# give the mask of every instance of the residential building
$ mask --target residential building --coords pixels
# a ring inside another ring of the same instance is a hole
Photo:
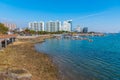
[[[83,29],[83,33],[87,33],[88,31],[88,27],[84,27]]]
[[[56,32],[61,30],[61,22],[59,21],[50,21],[46,23],[46,31],[49,32]]]
[[[79,26],[78,26],[75,28],[75,32],[82,32],[82,28]]]
[[[49,21],[45,23],[45,24],[44,26],[44,22],[40,21],[42,22],[35,22],[37,21],[31,22],[29,24],[29,28],[30,30],[39,31],[53,32],[64,31],[66,31],[71,32],[72,30],[72,20],[68,20],[63,22],[63,25],[61,25],[61,21],[57,21],[59,20],[55,21]]]
[[[10,30],[8,31],[12,31],[16,29],[17,28],[16,24],[10,23],[3,23],[5,27],[6,27]]]
[[[21,28],[16,28],[15,30],[18,32],[25,31]]]
[[[62,30],[61,26],[62,27],[61,23],[62,22],[57,20],[55,23],[56,27],[56,31],[61,31]]]
[[[68,20],[63,22],[62,30],[65,31],[71,32],[72,30],[72,20]]]
[[[38,22],[34,21],[35,22],[30,22],[29,24],[29,28],[30,30],[39,31],[44,31],[44,22],[42,21]]]

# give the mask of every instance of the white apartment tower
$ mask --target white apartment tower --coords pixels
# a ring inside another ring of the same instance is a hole
[[[46,31],[49,32],[56,32],[61,30],[61,22],[59,21],[50,21],[46,23]]]
[[[68,20],[63,22],[62,30],[65,31],[71,32],[72,30],[72,20]]]
[[[29,24],[29,28],[30,30],[39,31],[44,31],[44,22],[42,21],[38,22],[34,21],[35,22],[30,22]]]

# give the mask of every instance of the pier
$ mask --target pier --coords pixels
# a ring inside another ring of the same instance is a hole
[[[2,48],[6,48],[7,46],[8,45],[14,42],[15,42],[16,36],[17,35],[12,35],[14,34],[10,35],[0,35],[0,51]]]

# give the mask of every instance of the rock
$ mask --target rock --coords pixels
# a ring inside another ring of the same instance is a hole
[[[8,79],[7,68],[6,66],[0,66],[0,80],[9,80],[11,79]]]
[[[32,79],[32,75],[26,70],[25,69],[21,69],[13,68],[15,69],[10,69],[8,72],[8,76],[13,80],[31,80]]]
[[[9,68],[5,66],[0,66],[0,80],[32,80],[32,76],[28,71],[24,69],[14,68]]]

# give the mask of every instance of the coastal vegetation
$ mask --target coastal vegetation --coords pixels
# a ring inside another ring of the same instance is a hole
[[[89,35],[105,35],[103,33],[97,32],[93,32],[93,31],[85,33],[83,32],[76,32],[72,31],[74,32],[62,31],[53,32],[41,31],[37,31],[31,30],[27,28],[26,29],[22,31],[17,31],[19,32],[15,31],[14,32],[14,33],[22,36],[29,36],[40,35],[53,34],[63,34],[76,35],[86,35],[84,36]]]
[[[0,23],[0,34],[7,34],[8,30],[9,29],[5,26],[3,25],[5,24]]]
[[[71,32],[65,31],[61,31],[53,32],[41,31],[37,31],[31,30],[27,28],[26,29],[20,32],[14,31],[14,33],[22,35],[38,35],[51,34],[58,34],[69,33]]]

